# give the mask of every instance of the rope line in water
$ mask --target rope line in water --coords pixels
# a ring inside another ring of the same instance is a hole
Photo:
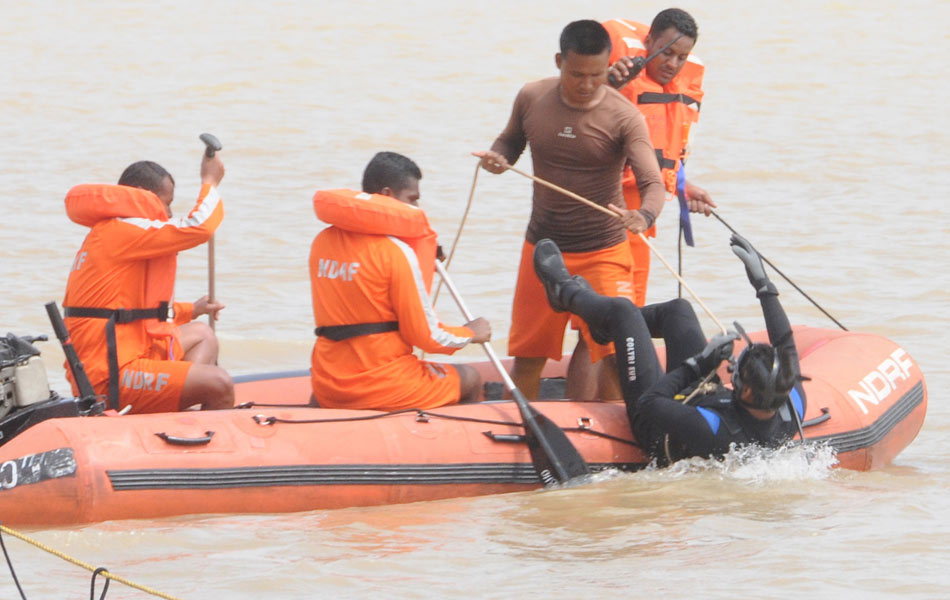
[[[813,299],[796,284],[777,267],[756,249],[761,259],[800,293],[810,302],[844,331],[848,331],[848,329]],[[709,212],[734,234],[741,235],[721,217],[713,209]]]
[[[114,581],[154,596],[168,600],[180,600],[179,598],[131,581],[120,576],[112,574],[104,568],[98,568],[74,558],[26,535],[0,524],[0,532],[6,533],[49,553],[93,573],[92,580],[92,589],[93,595],[95,590],[95,580],[98,575],[106,579],[106,584],[101,597],[104,597],[110,580]],[[3,544],[3,550],[13,575],[13,568]],[[22,596],[26,600],[14,573],[13,577]],[[0,536],[0,545],[2,545],[2,536]]]

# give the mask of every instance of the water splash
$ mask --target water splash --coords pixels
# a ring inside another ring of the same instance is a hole
[[[697,474],[717,474],[721,479],[741,481],[756,484],[784,481],[821,480],[828,478],[838,462],[835,449],[826,443],[789,443],[777,448],[766,448],[754,445],[731,446],[730,450],[721,460],[709,458],[694,457],[678,461],[669,467],[662,469],[658,468],[655,461],[647,467],[646,472],[654,473],[662,479],[678,479]]]

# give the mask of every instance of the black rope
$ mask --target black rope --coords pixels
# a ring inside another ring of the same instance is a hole
[[[357,417],[352,417],[325,419],[304,419],[300,420],[284,419],[272,416],[268,417],[264,417],[260,415],[256,415],[252,418],[259,424],[272,424],[276,423],[297,424],[330,423],[343,422],[351,422],[373,420],[412,412],[423,413],[417,409],[403,409],[401,410]]]
[[[401,409],[401,410],[356,417],[350,417],[326,419],[302,419],[298,420],[275,417],[264,417],[259,415],[252,417],[258,424],[272,424],[276,423],[293,424],[312,424],[362,421],[379,419],[409,413],[416,413],[418,419],[422,420],[428,417],[436,417],[451,420],[489,424],[523,427],[523,423],[511,421],[504,421],[442,414],[416,409]]]
[[[248,401],[234,406],[235,409],[248,409],[257,407],[266,408],[318,408],[310,404],[302,404],[298,403],[282,404],[259,403],[252,401]]]
[[[524,428],[523,422],[503,421],[477,418],[473,417],[467,417],[451,415],[446,415],[438,413],[432,413],[424,411],[420,411],[420,416],[431,416],[443,418],[449,420],[454,420],[468,422],[511,426]]]
[[[683,248],[682,248],[684,233],[684,228],[681,220],[679,223],[679,231],[677,248],[678,252],[678,274],[680,277],[678,280],[678,298],[682,298],[682,286],[683,264]]]
[[[26,597],[20,585],[10,558],[2,538],[2,533],[0,533],[0,547],[2,547],[3,553],[11,573],[14,582],[19,592],[22,599],[26,600]]]
[[[756,250],[762,260],[778,273],[782,277],[809,301],[844,331],[848,331],[848,329],[823,308],[770,261],[764,256]],[[741,235],[714,211],[712,210],[709,212],[715,217],[734,234]]]
[[[95,595],[96,577],[101,573],[106,573],[109,571],[105,568],[100,567],[93,571],[91,582],[91,589],[90,600],[95,600]],[[104,577],[105,583],[100,598],[100,600],[104,599],[108,590],[110,582],[110,578]]]
[[[435,413],[417,409],[404,409],[402,410],[359,417],[354,417],[331,419],[293,420],[276,417],[263,417],[259,415],[252,418],[258,423],[271,425],[275,423],[292,424],[303,424],[348,422],[379,419],[413,412],[417,413],[417,419],[422,420],[429,417],[433,417],[456,421],[508,426],[524,429],[523,422],[507,421]],[[568,428],[560,428],[564,431],[586,433],[599,437],[623,443],[638,448],[643,448],[635,441],[585,427],[572,427]]]
[[[583,427],[574,427],[570,428],[561,428],[564,431],[587,433],[603,438],[619,442],[638,448],[643,448],[636,441],[616,436],[603,432]]]

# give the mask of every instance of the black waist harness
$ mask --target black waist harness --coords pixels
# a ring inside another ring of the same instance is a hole
[[[354,337],[398,330],[398,321],[389,321],[387,322],[365,323],[335,326],[325,326],[315,328],[314,334],[319,337],[325,337],[333,341],[341,341]]]
[[[125,324],[140,320],[150,319],[167,320],[169,307],[167,302],[161,302],[158,307],[149,309],[116,309],[85,307],[64,307],[64,317],[107,319],[105,329],[107,345],[107,356],[109,372],[108,386],[109,385],[108,401],[110,409],[119,410],[119,369],[117,355],[117,347],[115,333],[115,327],[116,323]]]

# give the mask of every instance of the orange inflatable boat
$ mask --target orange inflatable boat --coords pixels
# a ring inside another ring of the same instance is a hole
[[[489,401],[434,410],[387,413],[309,408],[309,377],[305,371],[238,379],[237,398],[243,407],[225,411],[119,416],[82,416],[51,418],[25,427],[0,445],[0,521],[8,525],[57,525],[205,513],[271,513],[410,502],[528,490],[542,486],[524,442],[520,413],[512,401]],[[915,438],[925,418],[927,397],[925,381],[918,365],[900,345],[876,335],[795,327],[808,401],[805,437],[834,446],[842,468],[866,470],[886,465]],[[560,426],[593,469],[640,469],[649,461],[631,437],[623,404],[610,402],[577,402],[550,400],[531,404]],[[550,366],[545,376],[559,376],[566,361]],[[498,379],[488,363],[479,366],[486,379]],[[763,341],[764,331],[751,337]]]

